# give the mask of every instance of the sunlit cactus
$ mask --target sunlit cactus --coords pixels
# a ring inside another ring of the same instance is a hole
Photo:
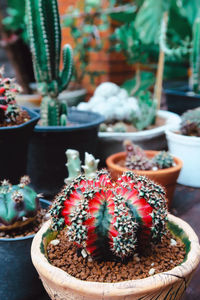
[[[28,175],[21,178],[19,185],[12,185],[6,180],[2,180],[0,188],[0,230],[8,230],[20,227],[28,224],[33,221],[39,208],[39,199],[37,195],[34,190],[29,187],[28,185],[30,182]]]
[[[38,90],[42,93],[43,97],[41,108],[41,125],[48,126],[55,126],[60,125],[65,126],[67,122],[67,107],[66,102],[60,103],[57,98],[58,94],[66,88],[71,78],[73,65],[73,57],[70,45],[65,45],[63,49],[63,68],[61,72],[59,71],[61,43],[61,32],[58,8],[56,0],[26,0],[26,4],[28,20],[28,28],[35,75],[38,85]]]
[[[196,109],[186,111],[181,117],[181,119],[180,130],[183,135],[194,136],[200,137],[200,108],[196,108]]]
[[[162,237],[166,232],[166,225],[167,213],[165,193],[162,188],[143,176],[137,176],[131,172],[126,172],[116,182],[112,182],[108,173],[104,171],[97,172],[95,178],[91,179],[86,179],[85,175],[80,175],[69,185],[65,186],[61,193],[57,196],[50,212],[52,216],[52,228],[55,230],[60,230],[65,228],[69,240],[73,242],[79,247],[84,249],[88,254],[97,259],[123,259],[137,253],[137,249],[142,245],[160,242]]]
[[[164,151],[160,151],[157,155],[155,155],[152,161],[155,166],[159,169],[163,169],[171,167],[174,165],[174,160],[172,155],[168,152]]]

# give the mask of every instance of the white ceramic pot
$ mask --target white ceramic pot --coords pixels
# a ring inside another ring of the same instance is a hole
[[[200,137],[192,137],[179,134],[174,131],[178,131],[178,126],[177,129],[166,130],[166,134],[169,150],[171,154],[178,157],[182,160],[183,164],[183,166],[179,176],[177,182],[181,184],[193,187],[200,187]]]
[[[134,132],[121,133],[115,132],[109,133],[111,132],[98,132],[98,150],[97,157],[103,161],[112,154],[123,151],[123,141],[128,139],[140,146],[146,150],[164,150],[167,146],[167,142],[165,136],[165,130],[175,126],[180,123],[180,116],[174,113],[162,110],[157,113],[158,116],[163,118],[166,120],[165,125],[156,128]]]

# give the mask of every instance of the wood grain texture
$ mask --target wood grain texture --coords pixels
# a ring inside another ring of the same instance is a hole
[[[40,247],[42,239],[42,235],[46,232],[50,225],[50,221],[46,222],[40,230],[35,236],[32,246],[31,253],[33,263],[37,270],[43,283],[45,288],[51,299],[58,300],[92,300],[90,299],[96,300],[100,299],[105,300],[136,300],[173,299],[179,299],[184,292],[190,281],[194,272],[199,264],[200,258],[200,248],[198,238],[192,228],[187,223],[180,219],[169,214],[168,214],[169,221],[174,223],[184,230],[191,243],[191,248],[188,254],[187,260],[178,266],[169,271],[157,274],[144,279],[127,281],[115,283],[104,283],[83,281],[71,276],[62,270],[49,264],[44,254],[41,253]]]

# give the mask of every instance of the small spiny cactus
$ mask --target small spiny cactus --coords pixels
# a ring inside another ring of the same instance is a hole
[[[200,137],[200,108],[196,108],[196,109],[186,111],[181,117],[181,119],[180,130],[183,135],[194,136]]]
[[[39,199],[37,194],[27,185],[31,182],[28,176],[25,176],[21,178],[19,185],[12,185],[6,180],[2,180],[0,188],[0,230],[8,230],[20,227],[25,225],[33,221],[39,208]]]
[[[164,151],[160,151],[156,156],[155,155],[152,161],[155,166],[159,169],[163,169],[171,167],[174,165],[174,160],[172,155],[168,152]]]
[[[137,145],[133,144],[131,141],[127,140],[123,142],[125,143],[124,144],[125,150],[127,155],[126,156],[125,166],[129,169],[134,170],[151,170],[153,166],[152,162],[148,158],[145,153],[145,152],[142,148]]]
[[[0,124],[7,125],[11,124],[14,125],[21,111],[21,108],[16,104],[15,97],[16,92],[18,92],[18,86],[14,83],[12,79],[3,77],[3,73],[4,71],[2,67],[0,70]]]
[[[56,197],[50,212],[52,216],[52,229],[57,230],[65,229],[70,241],[74,242],[79,248],[83,248],[88,254],[97,259],[109,260],[122,259],[133,255],[141,244],[159,243],[162,237],[166,232],[166,228],[167,212],[165,194],[163,188],[142,176],[138,176],[131,172],[126,172],[116,182],[112,182],[107,171],[103,171],[96,172],[96,176],[92,179],[88,179],[83,175],[78,176],[70,184],[65,186],[61,193]]]
[[[41,125],[46,126],[55,126],[59,125],[66,126],[67,122],[67,107],[66,102],[60,103],[57,98],[58,94],[66,88],[70,80],[72,74],[73,60],[72,49],[68,44],[63,47],[63,70],[59,72],[60,59],[61,37],[61,32],[57,0],[26,0],[26,5],[28,20],[28,28],[35,76],[38,83],[38,87],[43,96],[41,108]]]

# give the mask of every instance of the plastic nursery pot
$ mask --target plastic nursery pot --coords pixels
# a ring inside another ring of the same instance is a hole
[[[30,253],[31,245],[34,235],[31,235],[26,237],[10,238],[0,238],[0,299],[5,300],[32,300],[39,299],[39,296],[44,295],[45,292],[38,275],[33,266],[31,259]],[[50,204],[50,202],[45,200],[40,200],[41,206],[46,209]]]
[[[5,178],[10,180],[14,185],[18,182],[20,177],[26,174],[27,155],[28,147],[29,140],[34,127],[39,119],[39,115],[34,111],[25,107],[21,107],[27,111],[31,118],[29,121],[24,123],[20,125],[8,127],[0,127],[0,155],[1,159],[0,176],[0,180],[3,180]]]
[[[200,158],[199,160],[200,154],[200,137],[187,136],[179,134],[177,128],[177,131],[173,130],[168,130],[166,131],[166,135],[168,143],[169,150],[172,155],[178,155],[183,162],[183,167],[180,173],[180,175],[178,179],[178,183],[189,186],[194,187],[199,187],[200,189]]]
[[[64,127],[65,126],[51,126],[45,127],[36,125],[30,144],[28,158],[28,167],[27,172],[31,179],[32,185],[35,190],[42,193],[47,197],[50,198],[59,192],[64,183],[64,180],[67,176],[67,169],[65,165],[67,160],[66,158],[65,151],[70,148],[78,150],[83,163],[84,154],[87,150],[88,153],[95,154],[97,142],[97,134],[99,125],[104,119],[102,116],[96,113],[71,109],[69,112],[69,121],[73,123],[72,125]]]
[[[187,223],[180,219],[169,214],[168,217],[168,228],[185,243],[187,254],[185,260],[178,266],[168,271],[143,279],[124,281],[116,283],[105,283],[85,281],[77,279],[66,272],[50,264],[47,259],[45,254],[47,245],[50,241],[56,237],[56,233],[52,233],[49,229],[50,221],[46,222],[35,236],[32,244],[31,253],[32,261],[38,272],[45,288],[51,299],[55,299],[59,300],[64,299],[72,299],[87,300],[96,299],[109,300],[114,299],[118,300],[137,299],[179,299],[188,285],[194,272],[198,265],[200,260],[200,248],[198,238],[192,228]]]
[[[172,201],[177,179],[179,175],[180,171],[182,167],[182,162],[179,158],[175,157],[174,156],[174,160],[176,164],[177,165],[169,168],[168,168],[155,171],[149,170],[131,170],[134,172],[140,175],[142,175],[146,176],[155,182],[161,185],[165,188],[166,192],[166,196],[168,200],[168,208],[170,208]],[[125,162],[126,156],[126,152],[119,152],[108,157],[106,161],[107,166],[110,172],[113,179],[115,180],[119,177],[125,172],[129,170],[128,168],[121,166],[120,161],[122,164]],[[147,157],[152,158],[158,153],[158,151],[146,150],[145,152],[147,156]]]
[[[137,144],[144,149],[161,150],[166,149],[167,145],[166,137],[164,133],[166,129],[174,126],[180,122],[180,117],[176,114],[166,111],[160,110],[157,114],[158,116],[163,118],[166,120],[165,125],[157,127],[152,129],[135,132],[120,133],[118,132],[99,132],[98,135],[99,139],[98,146],[98,151],[97,156],[103,161],[105,161],[107,157],[114,153],[118,152],[123,151],[123,141],[127,139],[132,141],[132,142]]]
[[[16,102],[20,105],[22,105],[29,108],[39,108],[41,103],[42,97],[40,94],[20,94],[16,95]]]
[[[169,111],[182,115],[184,112],[190,109],[196,108],[200,106],[200,95],[196,94],[192,91],[189,88],[187,83],[185,82],[172,82],[174,83],[169,83],[165,85],[165,87],[164,92],[166,96],[166,100],[168,108]]]

